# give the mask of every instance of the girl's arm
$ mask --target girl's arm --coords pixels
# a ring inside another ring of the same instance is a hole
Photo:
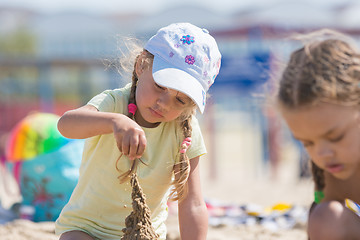
[[[60,133],[64,136],[68,138],[75,139],[82,139],[98,135],[110,133],[113,131],[112,127],[112,123],[115,118],[120,118],[120,114],[104,112],[100,112],[93,106],[89,105],[85,105],[85,106],[72,110],[65,112],[63,116],[59,119],[58,124],[58,129]]]
[[[68,111],[58,120],[58,130],[64,137],[75,139],[82,139],[104,134],[113,133],[119,149],[122,153],[131,159],[140,158],[145,149],[146,143],[146,139],[145,134],[141,127],[134,121],[122,114],[107,112],[100,112],[94,106],[86,105],[77,109]]]
[[[186,197],[183,201],[179,203],[179,219],[180,231],[181,239],[192,240],[205,240],[206,238],[208,227],[208,214],[205,202],[204,201],[201,190],[200,182],[199,159],[201,157],[197,157],[190,160],[190,165],[191,169],[190,174],[188,180],[188,193]]]

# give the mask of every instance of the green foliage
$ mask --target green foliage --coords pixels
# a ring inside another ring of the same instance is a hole
[[[3,55],[22,55],[20,56],[29,55],[35,55],[36,51],[36,41],[35,36],[28,31],[20,28],[13,32],[9,34],[2,34],[2,36],[0,36],[0,56]]]

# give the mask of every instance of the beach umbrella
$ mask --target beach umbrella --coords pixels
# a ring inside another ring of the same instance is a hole
[[[6,159],[11,162],[27,161],[43,154],[53,152],[66,144],[71,140],[62,136],[57,129],[57,123],[59,116],[54,114],[37,112],[39,113],[33,113],[27,116],[18,123],[16,125],[11,131],[6,145],[5,152]]]

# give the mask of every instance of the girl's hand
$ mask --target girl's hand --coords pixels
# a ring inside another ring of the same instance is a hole
[[[119,149],[124,155],[128,156],[130,160],[133,160],[141,157],[145,150],[146,144],[146,137],[144,132],[142,128],[134,121],[129,118],[125,119],[121,118],[119,119],[114,119],[113,124],[113,131],[116,142]]]

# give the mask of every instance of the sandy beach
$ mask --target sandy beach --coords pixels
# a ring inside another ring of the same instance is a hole
[[[298,223],[290,229],[282,229],[275,231],[258,224],[246,225],[229,225],[221,224],[217,226],[210,226],[207,239],[210,240],[233,240],[237,239],[244,240],[289,240],[293,239],[300,240],[307,240],[306,229],[306,224],[302,223]],[[2,240],[54,240],[59,238],[54,233],[54,222],[42,222],[36,223],[26,220],[16,220],[14,221],[0,226],[0,235]],[[267,189],[270,194],[271,184],[259,183],[253,185],[249,184],[247,190],[242,193],[244,197],[244,204],[247,200],[249,203],[252,197],[254,201],[258,199],[258,202],[269,203],[280,199],[276,199],[276,196],[282,196],[282,201],[291,202],[296,199],[297,204],[300,204],[301,200],[304,205],[308,204],[310,197],[305,197],[309,192],[308,188],[311,182],[307,181],[303,181],[291,187],[289,186],[277,186],[277,192],[280,195],[273,195],[269,194],[269,198],[264,195]],[[167,223],[169,240],[180,240],[177,222],[177,218],[176,214],[170,214]],[[248,195],[249,189],[255,189],[261,191],[250,191],[253,193]],[[256,196],[255,192],[259,192],[259,196]],[[227,193],[230,195],[234,195],[229,192]],[[242,199],[240,195],[238,199]]]
[[[206,198],[214,201],[220,205],[239,205],[255,204],[259,206],[268,207],[278,203],[286,203],[307,208],[311,202],[312,190],[312,183],[310,179],[293,182],[289,181],[269,180],[233,181],[237,175],[233,175],[234,179],[227,181],[223,180],[223,183],[209,181],[205,181],[203,191]],[[222,239],[233,240],[237,239],[244,240],[270,240],[274,239],[283,240],[289,240],[293,239],[300,240],[307,240],[306,229],[306,222],[297,222],[294,226],[289,229],[283,229],[273,230],[258,223],[248,224],[249,225],[241,224],[236,225],[230,224],[220,224],[209,226],[208,236],[207,240],[224,240]],[[54,222],[42,222],[36,223],[26,220],[19,219],[8,223],[4,225],[0,225],[0,235],[2,240],[54,240],[59,238],[54,233]],[[169,216],[167,223],[169,240],[180,240],[176,210],[171,210]]]
[[[224,127],[218,131],[222,133],[216,136],[217,144],[215,149],[210,140],[215,136],[205,128],[204,135],[208,149],[208,154],[201,158],[201,172],[202,190],[207,203],[211,203],[215,208],[209,209],[209,223],[208,240],[236,239],[245,240],[258,240],[287,239],[306,240],[306,211],[312,202],[313,190],[313,184],[310,178],[300,179],[297,158],[298,153],[295,147],[285,141],[281,146],[278,162],[276,168],[269,163],[264,163],[259,145],[261,141],[258,129],[237,123],[235,127]],[[54,235],[54,222],[41,222],[37,223],[20,219],[0,225],[0,240],[47,240],[58,239],[58,236]],[[270,221],[265,224],[250,218],[249,222],[245,217],[246,224],[234,223],[234,219],[239,219],[239,212],[233,211],[245,206],[257,207],[259,213],[268,211],[275,204],[285,204],[302,210],[301,220],[297,220],[290,225],[286,225],[286,218],[278,218],[278,222]],[[169,240],[180,240],[179,235],[176,208],[170,207],[167,223]],[[225,212],[226,206],[231,206]]]
[[[273,240],[277,239],[290,240],[290,239],[303,240],[307,239],[303,228],[296,228],[289,230],[274,232],[267,230],[260,226],[254,226],[249,227],[241,226],[237,226],[229,227],[231,226],[213,227],[209,228],[208,236],[208,240],[238,239],[243,240]],[[0,227],[0,235],[2,240],[54,240],[58,239],[58,236],[54,235],[54,222],[46,222],[36,223],[26,220],[17,220]],[[168,240],[180,240],[176,225],[169,223],[168,228],[169,226]]]

